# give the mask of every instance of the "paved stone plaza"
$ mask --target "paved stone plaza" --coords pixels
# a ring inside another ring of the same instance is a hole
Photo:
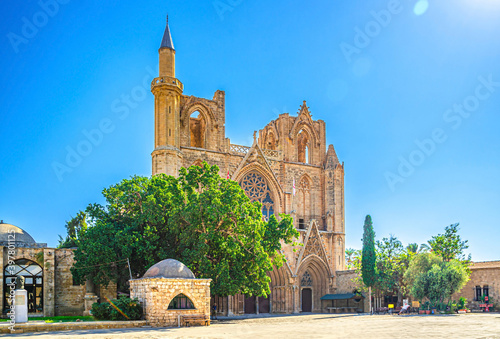
[[[30,337],[42,339],[49,338],[97,338],[101,339],[128,338],[246,338],[308,338],[312,337],[323,338],[500,338],[500,314],[496,313],[480,314],[431,316],[349,315],[339,315],[317,314],[294,316],[287,316],[233,320],[217,322],[208,327],[174,328],[145,328],[66,332],[20,334],[15,336],[22,338]]]

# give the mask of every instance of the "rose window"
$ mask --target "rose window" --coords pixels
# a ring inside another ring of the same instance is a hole
[[[269,217],[274,214],[274,203],[271,192],[267,183],[265,179],[261,175],[256,172],[250,172],[241,180],[240,185],[252,202],[255,201],[259,201],[262,205],[262,213],[267,221]]]

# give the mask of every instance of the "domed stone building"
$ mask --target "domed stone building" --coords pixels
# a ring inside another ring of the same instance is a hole
[[[210,314],[210,285],[211,279],[197,279],[190,269],[179,261],[172,259],[166,259],[155,264],[148,269],[142,278],[130,280],[130,294],[131,298],[138,298],[144,308],[144,312],[146,319],[151,326],[172,326],[185,324],[187,319],[196,320],[209,324]]]
[[[17,276],[23,276],[25,280],[25,288],[28,293],[28,311],[30,315],[50,316],[61,315],[82,315],[84,311],[84,298],[86,294],[86,287],[82,285],[74,285],[70,270],[74,261],[73,249],[59,249],[47,247],[47,243],[38,243],[29,233],[17,226],[2,221],[0,223],[0,277],[1,281],[0,288],[0,294],[2,309],[4,316],[10,309],[10,291]],[[116,298],[116,284],[111,284],[106,288],[97,288],[96,295]]]

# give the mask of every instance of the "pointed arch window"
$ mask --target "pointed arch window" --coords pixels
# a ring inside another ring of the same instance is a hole
[[[168,309],[195,309],[193,302],[186,296],[182,293],[173,298],[168,307]]]
[[[310,163],[309,141],[309,137],[307,133],[303,130],[301,130],[298,135],[297,140],[297,156],[298,162],[306,163]]]
[[[190,139],[190,147],[205,148],[206,121],[203,115],[198,111],[196,111],[191,114],[189,119]]]
[[[267,136],[266,141],[265,148],[269,149],[270,150],[276,150],[276,143],[277,145],[276,139],[273,132],[269,132]]]
[[[240,185],[252,202],[255,201],[259,201],[262,205],[262,213],[264,217],[267,221],[271,215],[275,214],[275,209],[274,202],[271,191],[267,182],[259,173],[253,171],[249,173],[241,180]]]

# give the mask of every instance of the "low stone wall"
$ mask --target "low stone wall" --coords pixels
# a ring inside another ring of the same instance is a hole
[[[144,308],[145,317],[149,325],[156,327],[169,326],[178,326],[180,318],[184,315],[202,315],[210,317],[210,285],[211,279],[185,279],[153,278],[142,278],[138,279],[130,280],[130,288],[131,298],[138,298]],[[181,293],[188,297],[193,303],[195,309],[189,309],[169,310],[168,307],[173,298]]]
[[[54,323],[47,323],[39,321],[35,321],[14,325],[14,332],[9,329],[10,324],[6,323],[0,325],[0,333],[16,333],[39,332],[69,331],[102,329],[125,328],[139,327],[146,326],[147,322],[144,320],[139,320],[137,321],[108,321],[76,322]]]

